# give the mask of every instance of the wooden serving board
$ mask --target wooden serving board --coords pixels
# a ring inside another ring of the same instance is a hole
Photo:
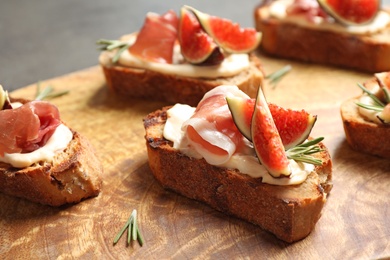
[[[332,68],[272,59],[261,56],[267,74],[290,64],[294,67],[275,88],[267,83],[264,88],[268,100],[286,107],[303,108],[319,116],[312,136],[323,136],[333,159],[333,177],[334,187],[323,210],[323,214],[314,231],[304,240],[291,244],[284,243],[269,233],[249,223],[220,213],[203,204],[183,197],[173,192],[164,190],[153,178],[147,160],[142,119],[149,113],[167,104],[163,103],[121,98],[108,92],[101,69],[94,67],[68,75],[41,82],[42,86],[51,85],[57,90],[70,90],[70,94],[50,100],[59,107],[64,121],[87,137],[95,148],[105,170],[103,175],[104,185],[99,196],[71,206],[55,208],[0,194],[0,255],[2,259],[130,259],[174,259],[235,258],[322,259],[359,258],[372,259],[390,256],[390,161],[359,153],[350,149],[345,140],[339,109],[341,101],[361,93],[356,84],[369,78],[373,75]],[[142,248],[136,242],[127,247],[125,236],[114,247],[113,239],[133,210],[137,208],[140,229],[146,242]],[[31,85],[13,92],[14,97],[33,98],[37,86]]]

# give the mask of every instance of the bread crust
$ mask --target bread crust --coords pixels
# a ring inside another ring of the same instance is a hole
[[[98,195],[102,184],[100,177],[103,171],[102,165],[96,156],[94,149],[85,137],[72,130],[73,138],[64,151],[56,154],[52,162],[40,162],[21,169],[12,167],[12,165],[6,163],[0,162],[0,192],[8,195],[22,198],[39,203],[52,206],[59,206],[72,203],[77,203],[84,199]],[[27,102],[27,100],[19,99],[12,101]]]
[[[223,78],[210,79],[202,78],[194,78],[165,74],[149,70],[136,68],[126,67],[112,63],[111,58],[113,54],[108,51],[104,51],[100,54],[99,61],[105,76],[107,85],[110,90],[116,94],[134,98],[140,98],[152,100],[165,101],[173,104],[178,103],[188,104],[194,106],[201,100],[205,93],[217,86],[226,84],[231,85],[236,85],[251,97],[255,97],[258,89],[262,84],[264,77],[260,60],[254,54],[250,54],[250,68],[244,71],[235,76]]]
[[[270,185],[261,182],[261,179],[242,174],[238,170],[216,167],[209,164],[203,159],[196,159],[185,156],[172,147],[172,143],[163,138],[163,130],[166,119],[166,113],[167,107],[149,114],[144,120],[146,132],[145,136],[150,168],[155,178],[163,187],[177,192],[189,198],[203,202],[217,210],[240,218],[255,224],[274,234],[279,238],[290,243],[304,238],[312,231],[321,214],[322,209],[325,203],[327,194],[332,188],[332,163],[325,146],[321,145],[324,150],[319,156],[323,159],[323,164],[319,166],[310,174],[305,182],[299,185],[285,186]]]
[[[262,41],[260,45],[260,49],[269,55],[276,57],[293,59],[301,61],[337,66],[345,68],[354,69],[366,72],[378,72],[390,70],[390,26],[381,32],[370,35],[361,36],[313,29],[282,21],[271,16],[269,12],[270,0],[263,5],[256,7],[254,12],[255,26],[257,30],[263,33]]]
[[[340,111],[347,142],[354,150],[365,153],[390,159],[390,126],[388,125],[374,123],[366,120],[360,115],[356,103],[359,100],[360,96],[346,100],[341,104]]]

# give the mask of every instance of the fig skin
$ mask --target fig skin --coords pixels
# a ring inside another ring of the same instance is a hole
[[[178,36],[179,43],[181,48],[181,52],[185,60],[190,63],[196,65],[218,65],[225,59],[220,49],[215,43],[211,37],[204,31],[199,22],[195,16],[191,11],[184,7],[181,10],[181,17],[179,25]]]
[[[258,32],[253,28],[243,28],[238,24],[231,21],[227,19],[221,18],[204,13],[194,8],[189,6],[183,7],[186,8],[194,13],[201,25],[208,35],[213,38],[217,45],[225,51],[229,53],[248,53],[256,49],[261,42],[262,34]]]
[[[259,88],[257,96],[253,115],[251,123],[251,131],[252,141],[255,151],[260,163],[264,166],[271,175],[276,178],[285,176],[289,176],[291,172],[288,159],[280,136],[273,119],[266,100],[261,88]]]
[[[317,0],[317,1],[325,12],[332,17],[338,22],[347,26],[362,25],[370,23],[374,19],[381,8],[381,0],[344,0],[340,1],[328,0]]]
[[[271,103],[268,106],[275,124],[283,143],[285,150],[292,148],[304,142],[309,136],[317,120],[317,116],[310,114],[303,110],[298,110],[286,109]],[[250,141],[252,141],[251,130],[251,122],[253,115],[255,103],[255,99],[248,99],[236,97],[227,97],[226,100],[232,115],[233,120],[241,133]],[[300,127],[304,125],[304,128]]]
[[[384,107],[383,111],[379,112],[377,116],[378,118],[382,123],[387,125],[390,124],[390,103],[388,104]]]

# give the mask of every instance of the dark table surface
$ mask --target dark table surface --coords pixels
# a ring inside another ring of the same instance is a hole
[[[202,11],[238,22],[245,27],[250,27],[254,26],[253,15],[253,8],[259,4],[260,0],[231,1],[219,0],[198,1],[194,0],[183,1],[179,0],[157,1],[145,0],[64,0],[60,1],[48,0],[0,0],[0,84],[9,91],[46,79],[55,77],[96,65],[98,64],[98,56],[99,52],[95,43],[99,38],[116,39],[122,35],[136,31],[142,26],[146,13],[152,11],[160,14],[172,9],[178,12],[182,5],[190,5]],[[390,6],[390,0],[383,0],[383,5]]]
[[[185,0],[154,1],[148,0],[64,0],[60,1],[46,0],[0,0],[0,83],[6,90],[13,90],[46,79],[55,77],[92,66],[97,65],[99,52],[95,43],[99,38],[116,39],[122,35],[139,30],[143,23],[146,13],[150,11],[162,14],[170,9],[179,12],[181,6],[190,5],[202,11],[230,19],[246,27],[253,26],[253,10],[260,0],[231,1],[217,0],[207,1]]]

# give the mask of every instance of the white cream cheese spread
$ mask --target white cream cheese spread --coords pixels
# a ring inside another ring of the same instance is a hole
[[[180,76],[196,78],[208,78],[229,77],[234,76],[247,69],[250,65],[249,57],[248,54],[231,54],[227,55],[221,64],[212,66],[197,66],[186,63],[182,63],[183,58],[180,52],[180,46],[176,45],[174,49],[173,59],[173,63],[171,64],[160,63],[143,60],[133,55],[128,51],[123,51],[119,58],[118,63],[123,66],[132,67],[154,71],[166,74],[172,74]],[[131,44],[135,41],[136,36],[135,34],[127,41]]]
[[[390,16],[387,12],[379,11],[377,16],[375,17],[373,21],[368,24],[361,25],[357,26],[345,26],[338,23],[333,20],[335,19],[325,19],[318,16],[314,17],[313,21],[309,21],[305,15],[300,14],[288,15],[286,11],[288,7],[294,3],[294,0],[277,0],[272,3],[269,8],[270,15],[274,17],[282,20],[286,22],[292,23],[309,28],[314,28],[318,30],[331,31],[341,33],[346,33],[360,35],[366,35],[375,33],[382,30],[390,24]]]
[[[41,161],[51,162],[57,152],[61,152],[66,148],[73,137],[73,135],[70,129],[61,123],[56,129],[45,145],[34,151],[29,153],[13,153],[9,154],[5,153],[4,157],[0,157],[0,161],[6,163],[10,164],[14,167],[19,168],[24,168]]]
[[[275,185],[292,185],[299,184],[305,181],[307,177],[314,169],[314,165],[305,163],[297,162],[290,160],[290,167],[292,174],[287,178],[273,178],[259,162],[255,155],[253,147],[246,147],[249,149],[242,149],[248,152],[240,154],[237,153],[232,155],[229,160],[221,165],[217,165],[215,166],[239,170],[241,173],[246,174],[254,178],[262,178],[262,182]],[[164,138],[173,142],[173,147],[183,153],[191,157],[198,158],[196,159],[202,158],[194,149],[188,146],[182,130],[182,126],[193,114],[196,109],[187,105],[177,104],[167,111],[168,118],[163,131]]]

